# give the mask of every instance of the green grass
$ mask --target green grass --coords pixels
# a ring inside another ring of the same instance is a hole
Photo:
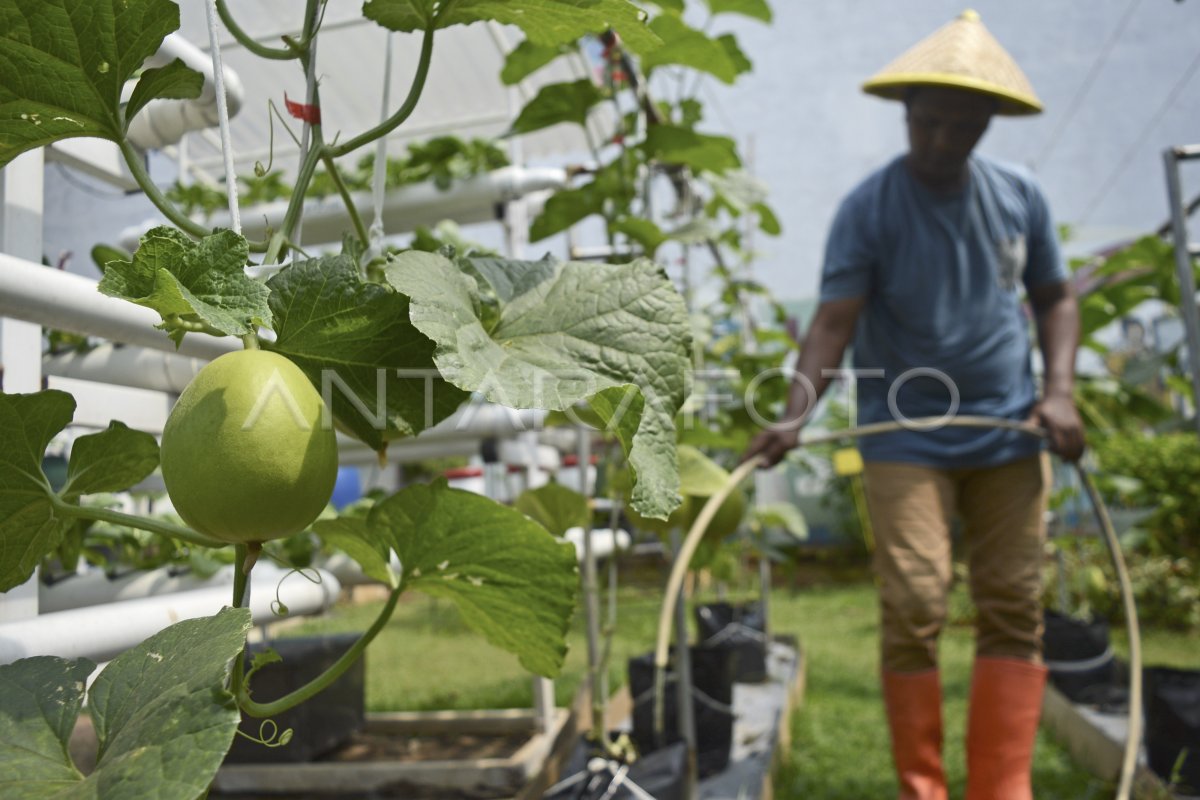
[[[516,657],[489,644],[483,637],[467,628],[451,603],[419,595],[403,598],[392,619],[366,651],[366,702],[368,710],[446,710],[529,707],[532,703],[531,674],[522,668]],[[649,651],[653,645],[659,605],[658,596],[650,591],[626,589],[620,592],[618,630],[610,660],[609,678],[612,689],[623,685],[627,658]],[[339,604],[334,613],[287,629],[282,635],[290,637],[366,630],[382,606],[381,601],[355,605]],[[556,703],[569,706],[585,676],[587,651],[582,614],[578,612],[572,622],[564,668],[555,685]]]
[[[804,703],[792,722],[793,749],[776,782],[778,800],[858,800],[896,796],[888,739],[878,685],[877,609],[874,588],[866,581],[796,591],[778,590],[772,594],[772,622],[777,632],[797,634],[806,652],[808,680]],[[367,654],[367,707],[375,711],[529,707],[532,701],[530,677],[514,657],[488,644],[482,637],[466,628],[452,604],[418,595],[405,599]],[[952,626],[944,633],[941,652],[945,698],[946,766],[952,797],[961,797],[965,779],[963,740],[972,645],[970,628]],[[626,658],[651,650],[661,592],[660,588],[622,588],[619,598],[619,619],[609,673],[612,689],[624,684]],[[1035,750],[1034,787],[1038,800],[1109,800],[1113,789],[1083,773],[1042,731]],[[1191,666],[1200,643],[1200,635],[1146,631],[1143,638],[1146,663]],[[382,604],[340,605],[333,614],[286,630],[287,637],[367,628]],[[581,614],[575,615],[568,638],[569,649],[562,676],[556,681],[556,701],[568,705],[583,680],[586,651]],[[1115,646],[1122,649],[1123,633],[1114,630]]]
[[[1198,654],[1200,654],[1200,631],[1183,632],[1177,631],[1143,630],[1141,631],[1142,657],[1144,666],[1162,666],[1196,670]],[[1123,626],[1119,626],[1110,632],[1113,647],[1119,658],[1128,660],[1128,637]]]

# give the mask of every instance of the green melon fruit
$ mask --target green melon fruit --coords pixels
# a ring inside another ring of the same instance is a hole
[[[175,509],[189,526],[216,539],[233,543],[256,542],[286,537],[301,531],[314,521],[330,500],[337,475],[338,455],[334,431],[323,418],[324,403],[310,381],[296,365],[281,355],[260,350],[243,350],[223,355],[204,367],[184,390],[170,414],[162,435],[161,460],[163,478]]]

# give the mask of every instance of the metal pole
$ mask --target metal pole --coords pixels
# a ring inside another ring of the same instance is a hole
[[[697,796],[697,751],[694,712],[692,699],[693,687],[688,637],[686,594],[682,585],[676,607],[676,660],[675,671],[677,682],[677,717],[680,734],[687,750],[687,770],[685,780],[685,796],[691,800]],[[682,546],[682,534],[676,529],[671,531],[671,546],[677,558]]]
[[[1181,309],[1186,331],[1188,357],[1193,395],[1193,421],[1200,435],[1200,314],[1196,302],[1196,287],[1186,222],[1183,212],[1183,203],[1178,164],[1179,159],[1191,156],[1192,152],[1179,148],[1167,148],[1163,153],[1171,213],[1177,275],[1181,289]]]

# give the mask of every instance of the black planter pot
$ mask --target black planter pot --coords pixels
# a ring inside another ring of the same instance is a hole
[[[543,796],[543,800],[635,800],[638,796],[630,785],[658,800],[683,800],[686,772],[686,748],[681,741],[643,755],[626,768],[622,763],[601,757],[597,759],[591,744],[581,738],[563,770],[561,779]]]
[[[364,660],[360,657],[328,688],[296,707],[273,718],[280,734],[288,728],[293,729],[293,737],[286,746],[266,747],[236,734],[225,763],[298,763],[310,761],[336,748],[365,726],[364,695]],[[268,702],[279,698],[303,686],[326,670],[358,640],[358,633],[331,636],[278,640],[269,644],[284,660],[262,667],[252,678],[253,698],[259,702]],[[258,739],[262,720],[243,715],[240,731]],[[251,656],[266,649],[264,645],[251,645]]]
[[[1200,670],[1190,670],[1153,667],[1143,669],[1145,722],[1145,741],[1149,763],[1152,770],[1166,781],[1176,778],[1174,772],[1181,753],[1186,752],[1175,787],[1178,792],[1190,795],[1200,795]]]
[[[743,683],[760,683],[767,679],[766,655],[767,651],[767,639],[761,606],[757,603],[734,605],[722,602],[695,606],[695,615],[701,643],[706,645],[731,647],[735,654],[735,681]]]
[[[1083,620],[1047,610],[1045,614],[1044,659],[1054,686],[1073,702],[1109,704],[1117,677],[1116,662],[1110,643],[1108,623],[1102,620],[1091,619]]]
[[[732,707],[734,675],[734,650],[729,647],[711,647],[700,645],[691,647],[692,698],[697,738],[697,771],[701,778],[722,771],[728,764],[732,740],[734,716]],[[678,727],[676,672],[673,664],[668,666],[665,686],[663,739],[658,743],[654,734],[654,661],[652,653],[630,659],[628,666],[630,690],[634,703],[632,736],[641,754],[647,754],[681,739]]]

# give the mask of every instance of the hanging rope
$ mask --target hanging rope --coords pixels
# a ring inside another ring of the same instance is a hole
[[[241,230],[237,184],[233,160],[233,150],[229,127],[229,115],[217,26],[217,15],[215,0],[206,0],[206,17],[214,75],[220,134],[226,182],[226,190],[232,230],[240,236]]]
[[[383,250],[384,227],[382,218],[386,187],[387,147],[386,136],[377,139],[373,175],[373,205],[374,217],[368,232],[368,241],[364,261],[368,263],[375,258],[382,256]],[[393,46],[394,38],[389,31],[386,35],[384,79],[381,106],[381,122],[386,121],[389,116],[392,74]]]

